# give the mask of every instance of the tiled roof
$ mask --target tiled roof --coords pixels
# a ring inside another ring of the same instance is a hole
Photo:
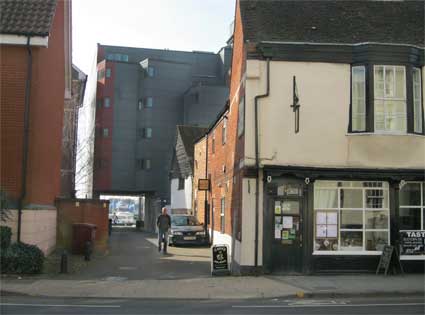
[[[57,0],[0,0],[0,34],[10,34],[32,36],[48,36],[50,31],[55,11]]]
[[[289,0],[241,0],[240,5],[245,39],[252,42],[269,41],[328,43],[345,43],[350,44],[368,42],[390,43],[415,45],[423,47],[425,39],[424,22],[425,1],[372,1],[368,0],[348,1],[334,0],[330,1],[320,0],[299,1]]]

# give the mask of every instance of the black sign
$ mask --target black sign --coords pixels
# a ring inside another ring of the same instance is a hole
[[[425,231],[400,231],[400,255],[425,255]]]
[[[212,248],[212,274],[223,273],[228,273],[229,271],[228,254],[228,249],[226,245],[214,245]]]
[[[390,266],[392,265],[393,267],[393,271],[395,274],[395,267],[397,266],[402,274],[404,272],[400,262],[397,252],[394,247],[389,245],[385,245],[382,251],[382,252],[378,266],[376,272],[377,275],[381,269],[385,269],[385,275],[387,275]]]

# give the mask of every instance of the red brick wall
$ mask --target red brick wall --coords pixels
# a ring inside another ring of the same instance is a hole
[[[58,1],[50,36],[48,48],[33,48],[33,59],[30,107],[30,120],[26,203],[53,205],[55,197],[59,195],[60,189],[61,145],[65,86],[64,18],[64,1]],[[1,46],[1,142],[1,185],[11,197],[16,199],[20,195],[21,177],[23,122],[23,115],[27,59],[26,46]]]
[[[200,222],[203,223],[205,222],[205,191],[198,191],[198,180],[207,178],[205,174],[206,168],[206,139],[204,138],[196,143],[195,142],[194,149],[194,175],[193,179],[192,200],[193,204],[192,205],[192,209],[197,209],[197,217]],[[195,204],[197,205],[195,208]]]
[[[56,199],[57,215],[57,247],[60,248],[71,249],[73,236],[72,227],[72,223],[86,223],[95,224],[97,227],[96,231],[95,246],[97,250],[106,250],[109,236],[109,220],[108,216],[109,210],[109,201],[104,200],[84,199]]]
[[[243,154],[243,149],[244,142],[243,135],[239,137],[237,128],[238,122],[238,110],[239,102],[244,93],[244,88],[241,82],[245,69],[245,49],[242,26],[240,16],[239,6],[237,2],[236,8],[233,52],[232,65],[232,72],[230,85],[229,110],[223,115],[222,119],[215,127],[209,135],[208,152],[208,173],[211,174],[212,184],[210,199],[213,203],[214,207],[214,230],[220,231],[220,222],[221,198],[225,196],[225,234],[232,235],[233,218],[236,218],[236,237],[240,240],[241,212],[241,197],[242,176],[239,169],[239,161]],[[225,145],[222,144],[223,121],[227,116],[227,140]],[[215,154],[212,150],[212,139],[214,133],[215,135]],[[222,172],[224,164],[226,171]]]
[[[97,89],[96,100],[101,101],[102,106],[96,108],[96,124],[95,147],[94,191],[110,190],[112,185],[112,147],[113,125],[114,101],[114,86],[115,66],[113,62],[103,60],[98,65],[98,72],[102,69],[105,73],[105,77],[97,82]],[[104,101],[105,97],[109,97],[110,101],[110,108],[104,108]],[[103,135],[103,128],[109,128],[109,136],[105,138]],[[107,68],[111,69],[111,76],[106,79],[106,70]],[[104,55],[103,51],[103,47],[99,46],[98,56]]]

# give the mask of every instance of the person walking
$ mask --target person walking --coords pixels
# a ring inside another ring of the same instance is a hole
[[[167,214],[167,210],[164,206],[162,209],[162,214],[158,216],[157,220],[158,234],[158,250],[160,253],[161,249],[162,241],[164,245],[163,251],[165,255],[166,252],[167,254],[168,231],[171,226],[171,219],[169,215]]]

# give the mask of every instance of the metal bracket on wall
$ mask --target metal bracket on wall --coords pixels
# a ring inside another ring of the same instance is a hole
[[[293,76],[293,104],[289,106],[292,107],[293,111],[295,114],[295,133],[298,133],[299,131],[299,109],[301,105],[299,104],[299,100],[297,87],[296,82],[296,76]]]

